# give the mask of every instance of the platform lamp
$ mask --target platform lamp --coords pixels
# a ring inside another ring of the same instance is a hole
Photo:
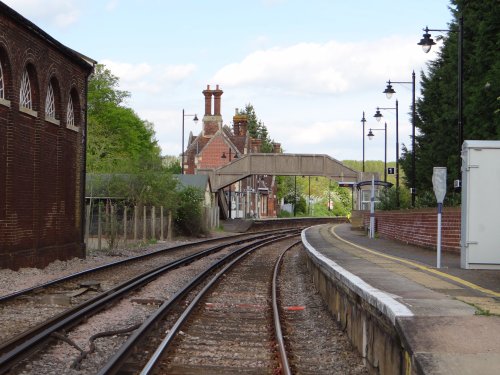
[[[184,129],[185,125],[184,121],[185,117],[194,117],[193,120],[196,126],[199,120],[197,116],[197,114],[192,115],[190,114],[185,114],[184,108],[182,111],[182,150],[181,169],[181,173],[183,176],[184,172],[184,135],[185,131]]]
[[[365,113],[363,110],[363,116],[361,120],[361,121],[363,125],[362,135],[363,145],[363,158],[362,171],[365,172],[365,125],[366,121],[365,117]]]
[[[231,183],[229,186],[229,201],[228,206],[229,212],[228,216],[230,220],[232,215],[231,212],[232,208],[231,199]],[[232,158],[232,150],[230,147],[228,151],[229,158],[229,162],[231,162]],[[226,159],[227,157],[225,152],[223,150],[223,152],[221,156],[222,159]],[[234,155],[234,159],[238,158],[238,154],[236,152]]]
[[[429,33],[429,31],[444,32],[458,32],[458,74],[457,97],[458,131],[458,146],[459,150],[458,167],[459,179],[454,181],[454,188],[461,188],[460,172],[461,170],[461,157],[464,127],[463,110],[463,28],[463,16],[460,14],[458,21],[458,31],[446,29],[430,29],[427,27],[422,31],[425,31],[422,39],[417,44],[421,46],[424,52],[427,53],[431,50],[432,46],[436,44]]]
[[[385,152],[384,161],[384,182],[387,182],[387,124],[386,122],[384,128],[370,128],[368,133],[367,136],[370,140],[372,140],[374,136],[373,131],[384,131],[385,133],[385,141],[384,154]]]
[[[374,116],[376,120],[380,122],[383,116],[380,110],[396,110],[396,203],[398,208],[400,207],[399,186],[399,128],[398,99],[395,102],[395,107],[378,107]]]
[[[402,84],[412,84],[412,161],[411,190],[411,197],[412,207],[415,207],[416,189],[416,156],[415,139],[416,117],[416,109],[415,102],[416,104],[415,89],[415,73],[413,70],[412,75],[412,81],[392,81],[388,80],[386,89],[383,91],[388,99],[391,99],[392,95],[397,92],[392,87],[391,83]],[[398,129],[396,129],[396,146],[397,150],[396,161],[396,175],[398,181],[399,171],[399,148],[398,133]],[[397,184],[397,189],[399,189],[399,184]],[[397,107],[397,100],[396,105]]]

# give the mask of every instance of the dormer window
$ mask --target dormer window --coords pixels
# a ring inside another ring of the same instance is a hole
[[[67,108],[67,114],[66,119],[67,127],[73,128],[75,127],[75,123],[74,110],[73,103],[71,95],[70,94]]]
[[[54,119],[56,118],[54,92],[52,83],[49,83],[47,93],[45,107],[45,114],[47,118]]]
[[[24,108],[26,108],[32,110],[32,103],[31,86],[28,71],[25,69],[22,76],[20,94],[20,106]]]

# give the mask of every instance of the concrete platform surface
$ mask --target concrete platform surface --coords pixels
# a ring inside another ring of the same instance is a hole
[[[350,224],[335,225],[323,225],[310,228],[303,233],[303,241],[309,251],[328,259],[330,267],[338,269],[342,276],[335,275],[336,279],[352,284],[362,298],[391,318],[405,346],[412,356],[418,374],[500,374],[500,270],[465,270],[460,268],[459,254],[442,253],[441,269],[436,269],[436,252],[382,238],[369,239],[365,232],[352,230]]]

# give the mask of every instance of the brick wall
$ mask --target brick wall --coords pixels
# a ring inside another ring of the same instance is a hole
[[[382,237],[393,239],[407,243],[429,248],[436,249],[437,233],[437,209],[417,209],[413,210],[387,211],[375,211],[376,232]],[[460,252],[461,208],[444,208],[442,216],[442,240],[441,245],[443,251]],[[363,211],[363,223],[365,228],[369,228],[369,223],[370,213],[367,211]]]
[[[0,101],[0,268],[43,267],[55,259],[65,259],[84,256],[82,214],[84,155],[86,80],[92,69],[92,65],[53,39],[0,1],[0,59],[6,85],[4,100]],[[21,76],[27,67],[29,72],[34,113],[20,110],[20,98]],[[53,83],[56,111],[56,121],[47,120],[45,116],[45,103],[49,82]],[[73,102],[76,127],[72,128],[66,122],[67,106],[70,96]]]

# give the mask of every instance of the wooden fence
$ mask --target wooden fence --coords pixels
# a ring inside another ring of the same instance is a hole
[[[157,241],[171,241],[174,234],[172,212],[160,207],[135,206],[131,207],[106,202],[98,204],[86,204],[85,242],[88,250],[100,250],[104,248],[112,249],[121,246],[125,246],[130,243],[143,243]],[[204,207],[202,214],[203,230],[208,231],[219,226],[219,217],[217,207]]]

